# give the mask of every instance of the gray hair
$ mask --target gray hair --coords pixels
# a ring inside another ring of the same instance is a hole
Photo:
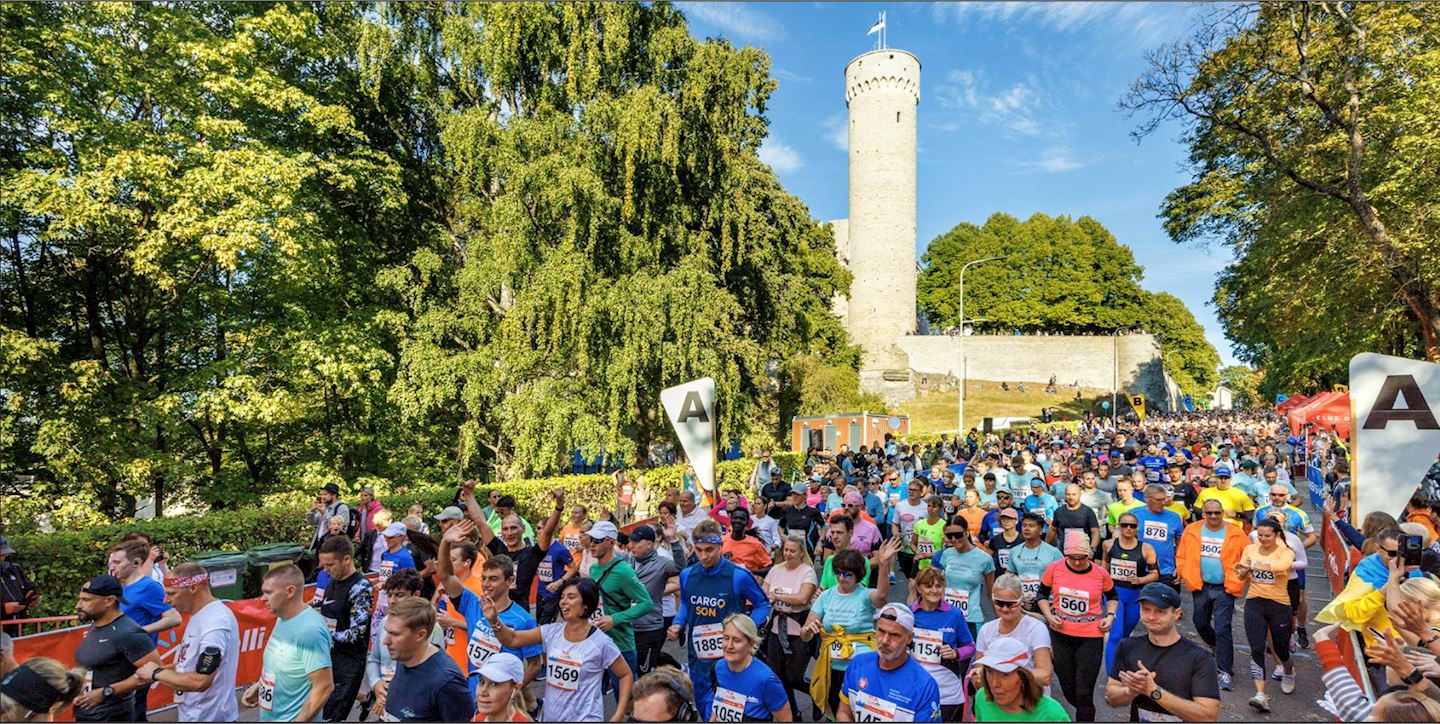
[[[1163,495],[1168,495],[1170,491],[1167,491],[1166,487],[1157,483],[1152,483],[1145,486],[1144,490],[1147,497],[1153,493]]]
[[[992,586],[992,596],[994,591],[1002,590],[1014,592],[1018,595],[1023,595],[1023,588],[1020,577],[1013,573],[1007,572],[997,578]]]

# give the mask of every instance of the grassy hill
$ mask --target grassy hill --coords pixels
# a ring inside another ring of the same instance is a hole
[[[1108,415],[1108,410],[1102,410],[1099,403],[1110,400],[1110,391],[1090,388],[1079,389],[1080,400],[1076,400],[1076,389],[1064,386],[1058,387],[1058,394],[1046,394],[1043,384],[1027,382],[1025,392],[1020,392],[1017,385],[1012,383],[1009,390],[1002,390],[1000,382],[968,380],[965,415],[966,427],[980,427],[983,417],[1028,417],[1038,420],[1042,407],[1056,408],[1056,420],[1081,418],[1086,410]],[[942,391],[922,391],[915,401],[899,405],[900,413],[910,415],[912,434],[954,432],[956,428],[957,400],[956,390]],[[1122,394],[1116,398],[1122,413],[1129,408]]]

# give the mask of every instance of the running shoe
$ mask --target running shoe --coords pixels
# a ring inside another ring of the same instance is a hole
[[[1226,691],[1233,691],[1234,689],[1233,678],[1231,674],[1226,672],[1220,671],[1218,674],[1219,689]]]
[[[1283,679],[1284,671],[1283,663],[1282,665],[1277,665],[1272,672],[1272,679],[1279,680]]]
[[[1258,693],[1248,700],[1248,704],[1253,708],[1263,713],[1267,713],[1271,710],[1269,697],[1262,693]]]
[[[1282,677],[1281,689],[1283,693],[1288,695],[1293,693],[1295,689],[1295,678],[1293,674],[1287,674]]]
[[[1311,645],[1307,630],[1302,626],[1296,630],[1296,634],[1300,647],[1304,649],[1309,649]]]

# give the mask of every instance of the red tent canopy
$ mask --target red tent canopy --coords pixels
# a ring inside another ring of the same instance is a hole
[[[1275,407],[1277,412],[1284,413],[1303,405],[1314,399],[1306,396],[1297,394],[1276,405]]]
[[[1338,393],[1330,392],[1320,392],[1299,405],[1290,408],[1284,411],[1291,430],[1298,434],[1302,433],[1304,423],[1309,419],[1305,413],[1307,409],[1322,403]]]
[[[1329,392],[1319,396],[1310,403],[1289,413],[1292,430],[1301,429],[1296,426],[1297,418],[1300,425],[1308,422],[1323,430],[1332,431],[1344,438],[1349,439],[1351,426],[1351,413],[1350,398],[1348,393]]]

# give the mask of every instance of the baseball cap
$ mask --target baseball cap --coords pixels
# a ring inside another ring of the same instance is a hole
[[[382,536],[389,537],[394,537],[407,535],[408,531],[407,527],[402,522],[394,522],[385,528]]]
[[[338,496],[340,494],[340,490],[339,486],[335,483],[331,482],[332,483],[328,483],[322,487],[322,491],[331,493]]]
[[[984,666],[1001,673],[1009,673],[1026,666],[1030,661],[1030,655],[1027,646],[1017,638],[1007,637],[993,639],[984,654],[975,664]]]
[[[770,473],[771,477],[779,477],[783,474],[779,467],[772,467]]]
[[[887,604],[874,614],[873,620],[878,622],[882,618],[893,620],[907,630],[913,632],[915,625],[914,614],[908,607],[900,603],[891,602]]]
[[[791,495],[805,495],[808,493],[808,489],[806,485],[802,483],[794,483],[791,488]]]
[[[856,492],[853,491],[848,493],[844,496],[843,501],[846,505],[857,504],[863,504],[863,498]]]
[[[1221,465],[1217,465],[1214,470],[1214,474],[1218,477],[1232,477],[1233,473],[1229,466]]]
[[[3,536],[0,536],[0,555],[15,555],[15,550],[9,543],[7,538]]]
[[[619,531],[616,525],[610,521],[599,521],[594,523],[588,533],[591,538],[596,540],[613,539],[617,539]]]
[[[92,578],[82,589],[82,593],[100,596],[114,596],[120,604],[126,603],[123,594],[123,585],[114,575],[104,574]]]
[[[629,535],[630,542],[643,540],[652,541],[656,540],[656,536],[655,532],[650,526],[644,525],[639,525]]]
[[[507,652],[500,652],[490,656],[482,667],[477,672],[479,676],[489,681],[498,683],[508,681],[518,684],[524,681],[524,668],[518,657]]]
[[[1000,510],[998,516],[1003,518],[1007,517],[1019,520],[1019,513],[1015,508],[1007,507]]]
[[[509,495],[504,495],[499,498],[496,503],[496,508],[510,508],[512,509],[516,507],[516,501],[514,497]]]
[[[465,516],[458,507],[454,506],[447,506],[434,518],[439,521],[454,520],[459,520]]]
[[[1142,588],[1138,598],[1142,601],[1147,601],[1155,605],[1170,608],[1181,608],[1181,599],[1178,593],[1168,585],[1153,581]]]

